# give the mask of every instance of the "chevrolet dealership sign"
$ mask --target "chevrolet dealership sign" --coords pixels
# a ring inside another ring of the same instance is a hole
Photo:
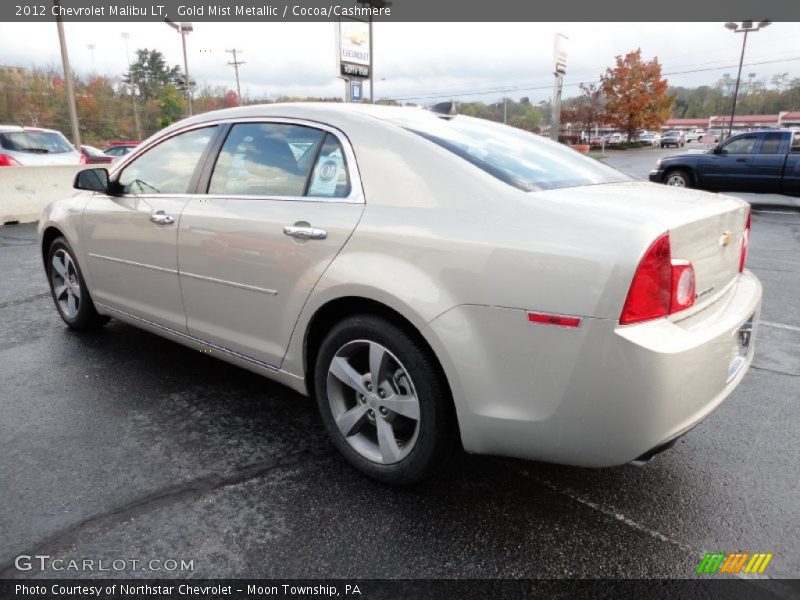
[[[341,74],[351,77],[369,77],[369,68],[370,62],[369,23],[357,21],[341,21],[339,25],[339,60]]]

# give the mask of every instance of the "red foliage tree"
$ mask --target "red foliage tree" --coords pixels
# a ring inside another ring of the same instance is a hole
[[[641,49],[616,57],[616,67],[607,69],[602,79],[602,87],[606,100],[606,120],[626,133],[630,142],[636,130],[642,128],[658,128],[668,118],[675,96],[667,94],[668,81],[661,78],[661,66],[656,57],[649,61],[642,61]]]

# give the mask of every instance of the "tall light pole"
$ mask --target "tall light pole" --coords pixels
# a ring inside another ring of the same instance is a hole
[[[136,98],[136,86],[132,79],[129,82],[130,90],[133,108],[134,121],[137,139],[138,140],[142,139],[141,129]],[[131,77],[131,66],[129,50],[129,44],[130,34],[124,31],[121,35],[125,42],[126,52],[126,58],[129,69],[128,70],[129,80]]]
[[[233,57],[233,61],[227,63],[235,68],[235,74],[237,90],[237,95],[238,105],[241,107],[242,103],[240,85],[239,70],[238,66],[245,63],[245,61],[237,61],[237,53],[243,52],[234,48],[226,50],[227,53],[231,53]]]
[[[68,109],[73,135],[73,142],[76,149],[80,149],[81,142],[80,137],[78,120],[74,94],[73,78],[70,66],[63,25],[60,7],[60,0],[52,0],[57,10],[57,16],[56,20],[66,88]]]
[[[165,17],[165,23],[180,33],[182,41],[182,45],[184,62],[184,71],[186,91],[188,106],[188,115],[192,116],[193,112],[192,101],[192,93],[188,65],[186,42],[186,34],[193,32],[193,27],[192,23],[186,22],[176,23]]]
[[[752,32],[756,32],[772,23],[768,20],[764,20],[755,25],[753,21],[744,21],[740,24],[733,22],[728,22],[723,25],[735,33],[744,33],[743,41],[734,93],[728,136],[732,135],[732,130],[735,113],[743,63],[748,33]]]
[[[568,37],[560,33],[556,33],[554,43],[554,75],[555,79],[552,106],[551,140],[558,141],[560,127],[560,114],[561,98],[563,83],[563,78],[566,72],[566,63],[567,53],[560,50],[560,42],[561,38],[568,40]]]

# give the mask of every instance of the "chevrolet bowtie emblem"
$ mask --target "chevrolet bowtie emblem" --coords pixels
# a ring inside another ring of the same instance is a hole
[[[732,234],[730,231],[726,231],[720,236],[719,240],[719,244],[723,247],[725,247],[731,242],[732,238]]]

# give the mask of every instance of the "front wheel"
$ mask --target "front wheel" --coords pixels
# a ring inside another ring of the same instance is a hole
[[[410,484],[422,480],[440,467],[451,453],[455,443],[455,427],[448,390],[431,353],[405,331],[386,319],[370,315],[347,318],[332,329],[321,344],[315,366],[315,393],[322,418],[333,444],[355,468],[372,478],[387,484]]]
[[[675,170],[667,173],[664,183],[669,186],[680,187],[691,187],[691,178],[685,171]]]
[[[81,271],[71,247],[64,237],[59,237],[53,241],[48,250],[46,268],[52,297],[61,318],[69,327],[75,330],[86,330],[99,327],[108,322],[109,318],[98,314],[91,298]]]

